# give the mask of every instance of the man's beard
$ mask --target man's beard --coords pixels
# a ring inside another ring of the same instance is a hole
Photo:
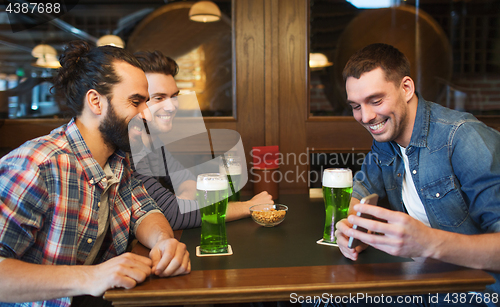
[[[105,143],[109,146],[116,149],[117,148],[127,152],[131,152],[130,143],[128,132],[128,124],[126,121],[119,118],[114,109],[110,101],[108,112],[106,116],[99,126],[99,131],[100,131]]]

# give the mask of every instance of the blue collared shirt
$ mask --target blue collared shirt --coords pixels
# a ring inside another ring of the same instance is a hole
[[[428,102],[419,97],[417,112],[410,143],[406,150],[414,183],[432,227],[447,231],[464,234],[475,234],[500,232],[500,133],[482,123],[470,114],[451,110],[434,103]],[[372,193],[388,198],[392,210],[406,212],[402,198],[402,184],[404,176],[404,164],[398,145],[394,142],[380,143],[374,140],[371,151],[367,156],[361,170],[355,175],[354,182],[353,197],[359,199]]]

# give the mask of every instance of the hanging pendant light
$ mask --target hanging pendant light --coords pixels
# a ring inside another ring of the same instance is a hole
[[[212,22],[219,21],[221,17],[221,13],[219,8],[214,2],[210,1],[199,1],[192,6],[189,12],[189,17],[192,21],[201,22]]]
[[[124,48],[125,44],[122,39],[118,36],[114,35],[105,35],[98,39],[98,40],[96,44],[98,47],[101,46],[109,45],[121,48]]]
[[[329,66],[333,65],[333,63],[329,62],[327,58],[324,54],[320,53],[310,53],[309,66],[312,69],[320,69]]]
[[[57,69],[61,66],[57,58],[57,52],[52,46],[45,44],[39,44],[33,48],[32,53],[33,57],[37,58],[36,63],[32,64],[32,66],[44,68],[48,68]]]
[[[57,56],[57,52],[52,46],[45,44],[39,44],[33,48],[32,52],[31,52],[33,57],[40,58],[46,55],[50,55]]]
[[[46,57],[42,57],[38,58],[35,64],[32,66],[46,68],[56,69],[61,67],[60,63],[56,57],[57,56],[49,55],[44,56]]]

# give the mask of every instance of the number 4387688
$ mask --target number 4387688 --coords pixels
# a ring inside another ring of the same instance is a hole
[[[462,304],[466,303],[470,304],[475,303],[489,303],[491,302],[496,304],[499,300],[499,293],[480,293],[470,292],[468,293],[448,293],[443,300],[447,303],[451,303],[455,304],[462,303]]]
[[[61,4],[59,3],[9,3],[5,11],[9,13],[16,13],[14,14],[25,13],[23,14],[32,13],[30,14],[37,13],[41,14],[45,13],[49,14],[53,13],[57,14],[61,12]]]

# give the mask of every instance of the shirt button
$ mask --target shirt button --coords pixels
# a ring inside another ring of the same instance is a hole
[[[418,172],[415,170],[414,169],[412,173],[415,174]]]
[[[107,178],[103,178],[102,180],[104,183],[107,182]]]
[[[89,244],[92,243],[93,240],[90,238],[87,240],[87,244],[88,242]]]
[[[397,177],[401,177],[401,173],[399,173],[398,172]]]
[[[92,184],[94,184],[94,179],[92,179],[94,178],[90,179],[89,183]]]
[[[438,198],[440,197],[440,193],[436,193],[435,197],[436,195],[436,198]]]

